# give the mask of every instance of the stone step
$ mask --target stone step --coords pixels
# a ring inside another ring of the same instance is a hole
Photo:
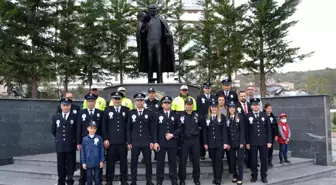
[[[45,166],[56,167],[57,165],[56,157],[56,153],[52,153],[48,154],[32,155],[26,156],[14,157],[14,163],[20,165],[28,165]],[[211,166],[211,161],[207,155],[205,160],[201,160],[200,162],[200,166],[202,167]],[[278,160],[278,154],[279,152],[277,150],[273,152],[274,160]],[[144,163],[141,163],[140,161],[142,158],[142,156],[139,156],[139,169],[144,167]],[[152,163],[153,167],[156,167],[156,162],[154,159],[154,154],[152,157]],[[128,161],[130,167],[130,160],[131,162],[130,155],[130,151],[128,154]],[[79,164],[79,152],[77,152],[77,161]],[[188,160],[187,166],[192,166],[191,162]],[[119,162],[117,162],[116,167],[119,167]],[[168,164],[167,160],[167,156],[166,159],[166,165]],[[224,159],[226,164],[226,156]],[[291,154],[291,152],[289,152],[289,157]]]
[[[273,168],[268,171],[268,184],[271,185],[336,185],[335,181],[328,180],[321,184],[319,178],[323,178],[324,179],[328,177],[336,175],[336,168],[332,166],[327,167],[325,166],[309,165],[311,166],[292,169],[280,168]],[[8,174],[0,173],[0,185],[56,185],[58,180],[38,179],[33,177],[29,177],[17,176],[17,174]],[[245,185],[265,185],[260,181],[260,177],[258,177],[258,181],[255,183],[250,183],[250,175],[246,173],[243,181]],[[212,175],[208,179],[201,178],[201,185],[212,185]],[[231,176],[224,176],[222,182],[223,185],[227,184],[231,184]],[[172,185],[166,176],[163,185]],[[193,180],[187,180],[185,185],[194,185]],[[146,185],[145,181],[138,181],[137,184],[142,185]],[[314,184],[309,184],[309,182],[314,182]],[[113,184],[119,184],[117,181]],[[155,185],[155,177],[153,181]],[[77,181],[74,185],[78,185]]]
[[[0,166],[0,174],[7,174],[11,176],[15,175],[21,178],[27,178],[50,179],[57,179],[57,171],[55,167],[39,166],[29,165],[25,165],[11,164],[13,165]],[[289,170],[295,168],[299,168],[304,167],[308,168],[313,166],[313,159],[291,158],[292,164],[287,164],[283,165],[279,164],[279,161],[274,161],[274,169],[285,169]],[[208,178],[212,179],[212,167],[201,167],[201,174],[202,178],[208,179]],[[145,168],[138,168],[138,180],[145,180]],[[187,179],[192,179],[192,167],[187,167]],[[229,176],[228,167],[224,162],[224,176]],[[116,169],[115,181],[119,179],[119,169]],[[166,165],[165,170],[165,177],[167,178],[169,177],[168,172],[168,168]],[[75,173],[75,179],[79,179],[79,169]],[[156,172],[156,168],[153,168],[153,179],[157,179],[155,177]],[[245,169],[245,174],[250,174],[250,169]],[[130,168],[128,168],[129,172],[130,175]],[[105,173],[105,168],[104,171]]]

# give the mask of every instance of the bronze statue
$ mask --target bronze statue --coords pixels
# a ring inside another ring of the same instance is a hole
[[[158,84],[163,82],[162,75],[163,72],[175,72],[175,62],[174,51],[173,36],[166,21],[161,17],[157,13],[157,6],[154,4],[148,6],[148,10],[141,11],[138,16],[139,24],[136,36],[137,36],[137,42],[139,65],[139,71],[148,73],[148,83],[154,83],[156,80]],[[157,74],[157,79],[152,78],[155,71]]]

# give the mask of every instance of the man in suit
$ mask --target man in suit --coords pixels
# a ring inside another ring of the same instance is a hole
[[[211,85],[213,85],[209,82],[205,82],[207,83],[203,83],[203,94],[198,95],[197,100],[197,104],[196,102],[197,108],[197,112],[199,116],[203,119],[205,119],[205,117],[208,113],[208,109],[210,105],[210,104],[213,100],[217,100],[217,99],[216,95],[212,94],[211,93]],[[204,144],[203,137],[199,137],[200,139],[200,158],[201,160],[205,160],[206,151],[204,147]],[[203,132],[203,129],[200,130],[201,136]]]
[[[225,101],[227,105],[228,102],[234,101],[236,104],[238,101],[238,96],[236,92],[232,90],[232,83],[231,79],[226,79],[222,80],[223,87],[222,85],[222,90],[217,92],[216,95],[217,97],[221,96],[221,95],[225,97]]]

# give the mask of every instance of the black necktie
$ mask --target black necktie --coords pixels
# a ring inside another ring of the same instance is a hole
[[[225,96],[228,96],[228,92],[226,90],[225,92]]]
[[[212,120],[215,120],[216,116],[212,116]]]
[[[91,109],[89,114],[90,114],[91,117],[93,115],[93,111]]]
[[[260,117],[259,116],[259,113],[255,113],[256,118]]]
[[[230,117],[231,120],[234,120],[234,117]]]
[[[118,113],[120,113],[120,108],[118,106],[116,109],[117,114]]]
[[[167,112],[164,114],[168,117],[169,117],[169,113]]]
[[[64,112],[63,118],[66,119],[66,114]]]
[[[139,115],[141,116],[142,115],[142,111],[139,111]]]

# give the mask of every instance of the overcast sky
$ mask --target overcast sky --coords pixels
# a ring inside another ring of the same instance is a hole
[[[301,47],[301,51],[307,53],[311,51],[315,51],[313,56],[304,60],[304,61],[293,64],[287,64],[283,69],[279,70],[284,72],[291,71],[303,71],[312,70],[323,69],[327,67],[332,68],[336,68],[336,18],[336,0],[302,0],[301,4],[298,6],[297,11],[293,16],[293,20],[297,20],[299,21],[295,27],[291,28],[290,33],[288,39],[293,41],[293,46],[297,47]],[[247,2],[247,0],[236,0],[236,2]],[[278,0],[279,4],[285,1],[283,0]]]

